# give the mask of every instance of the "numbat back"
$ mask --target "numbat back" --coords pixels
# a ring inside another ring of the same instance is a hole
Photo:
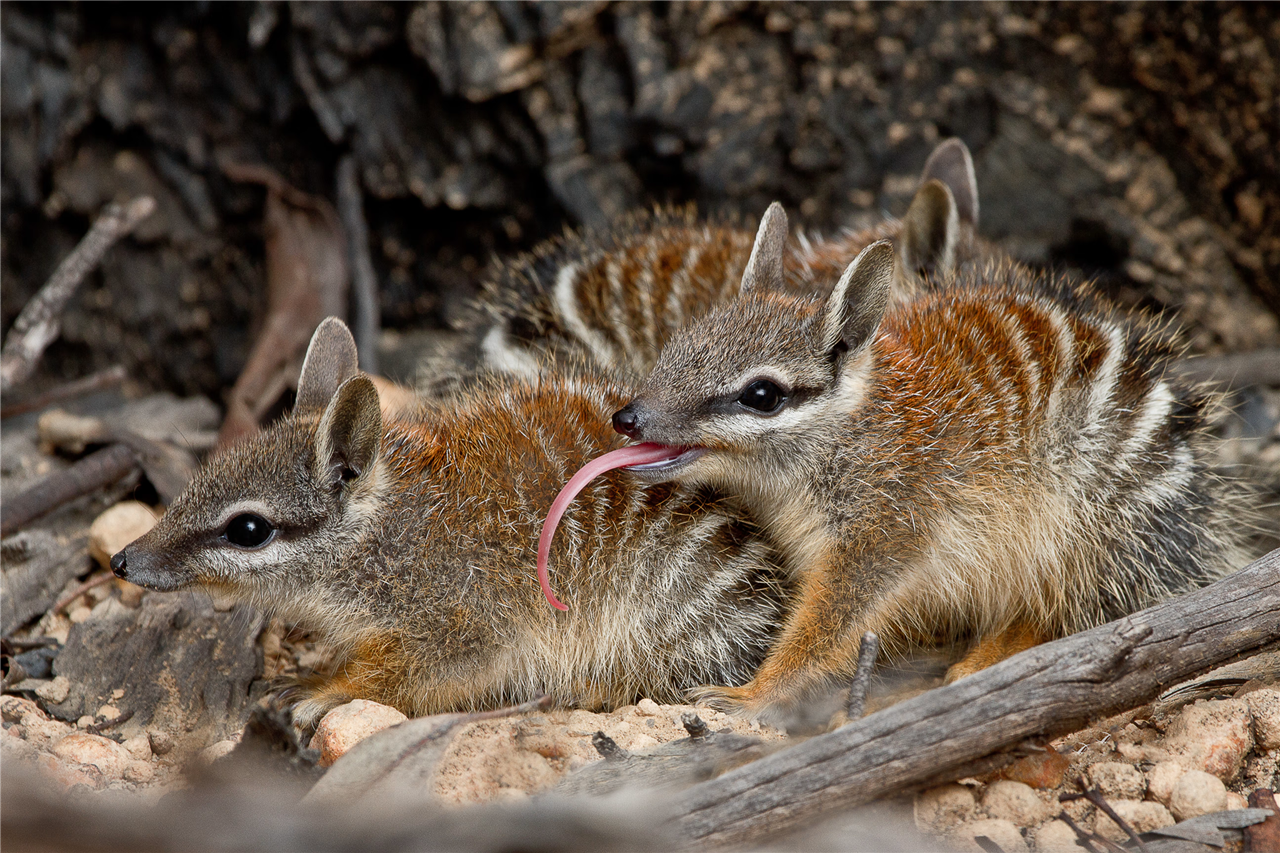
[[[1210,581],[1238,564],[1239,495],[1211,471],[1204,432],[1205,396],[1167,373],[1170,354],[1158,329],[1111,312],[1054,277],[1038,277],[1008,263],[970,271],[950,287],[889,310],[894,254],[885,242],[871,246],[850,266],[828,298],[801,298],[780,289],[785,216],[776,204],[765,217],[739,300],[697,321],[670,340],[636,398],[614,416],[615,428],[634,439],[672,447],[670,459],[631,470],[644,479],[717,486],[740,495],[781,547],[802,588],[781,637],[753,681],[745,687],[705,691],[705,697],[746,713],[779,712],[852,673],[862,632],[876,630],[890,652],[962,641],[969,649],[948,675],[957,678],[1039,642],[1094,625]]]
[[[153,530],[112,558],[116,575],[158,591],[201,586],[253,604],[315,632],[337,650],[332,675],[305,684],[295,718],[312,725],[327,709],[355,698],[375,699],[412,715],[499,705],[546,693],[563,703],[591,707],[624,704],[645,696],[673,702],[698,683],[744,683],[762,660],[779,623],[787,583],[776,559],[741,513],[706,490],[640,484],[620,473],[600,482],[572,512],[553,558],[559,588],[573,609],[560,615],[544,604],[535,575],[535,544],[543,515],[567,469],[620,443],[605,419],[626,398],[609,382],[549,374],[539,383],[493,382],[449,403],[384,420],[372,382],[356,370],[356,349],[346,326],[331,317],[316,331],[301,374],[296,410],[283,421],[210,460]]]
[[[550,361],[570,361],[642,377],[650,371],[662,347],[678,329],[713,306],[729,303],[735,297],[754,242],[750,230],[699,221],[688,210],[633,215],[607,233],[569,234],[502,268],[488,287],[487,309],[492,318],[481,345],[481,361],[489,368],[507,374],[534,376]],[[851,259],[866,246],[881,239],[893,240],[906,261],[893,285],[894,299],[905,300],[972,263],[1005,255],[977,237],[978,199],[972,159],[965,143],[953,138],[939,145],[926,163],[917,194],[903,220],[890,219],[868,230],[845,232],[825,240],[801,238],[784,250],[782,288],[797,295],[826,292]]]

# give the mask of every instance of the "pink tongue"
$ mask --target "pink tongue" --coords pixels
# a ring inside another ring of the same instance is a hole
[[[666,446],[650,443],[642,443],[613,451],[591,461],[574,474],[554,500],[542,527],[538,548],[537,568],[538,578],[545,597],[554,608],[563,611],[569,609],[556,598],[550,587],[548,564],[550,550],[555,531],[569,504],[589,482],[605,472],[618,468],[673,459],[681,454],[686,448]]]

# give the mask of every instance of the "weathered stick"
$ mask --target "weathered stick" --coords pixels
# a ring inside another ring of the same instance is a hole
[[[1173,365],[1174,371],[1189,379],[1219,385],[1229,389],[1238,389],[1256,385],[1280,386],[1280,347],[1230,355],[1192,358],[1180,360]]]
[[[1148,701],[1166,686],[1280,638],[1280,548],[1217,583],[1108,624],[1034,648],[979,673],[914,698],[685,791],[674,821],[676,829],[700,847],[724,846],[792,829],[823,814],[846,809],[927,782],[939,782],[970,762],[1034,736],[1054,736],[1077,729],[1087,721]]]
[[[125,380],[126,372],[123,365],[115,365],[106,369],[58,386],[38,395],[13,402],[6,402],[0,412],[0,417],[7,418],[46,408],[52,405],[119,385]]]
[[[342,225],[346,233],[353,300],[353,335],[356,341],[361,369],[368,373],[378,373],[377,348],[380,322],[377,280],[370,255],[368,226],[363,211],[363,203],[355,154],[348,154],[342,158],[337,168],[336,189],[337,206]]]
[[[0,355],[0,392],[5,392],[31,375],[42,353],[59,335],[61,312],[84,278],[101,260],[109,248],[155,209],[156,203],[150,196],[141,196],[124,205],[108,204],[85,236],[71,253],[60,264],[43,287],[23,309],[13,325]]]
[[[0,537],[6,537],[23,526],[72,500],[114,483],[141,467],[133,451],[123,444],[112,444],[85,457],[66,469],[49,476],[5,501],[0,509]]]
[[[848,720],[853,721],[862,717],[880,645],[878,636],[872,632],[866,632],[861,639],[858,662],[851,684],[846,708]]]

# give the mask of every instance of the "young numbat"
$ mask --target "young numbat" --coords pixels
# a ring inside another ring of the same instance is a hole
[[[412,715],[501,705],[547,693],[560,702],[589,708],[625,704],[645,696],[675,702],[696,684],[743,684],[760,664],[780,625],[789,582],[778,559],[745,516],[707,488],[643,484],[619,472],[598,484],[572,513],[556,553],[557,579],[572,611],[559,615],[545,606],[534,576],[534,545],[543,513],[568,469],[620,443],[606,419],[626,398],[621,388],[602,380],[551,372],[537,381],[494,380],[454,400],[384,417],[373,383],[356,369],[356,348],[345,325],[331,317],[317,329],[307,354],[292,415],[210,460],[153,530],[113,557],[115,574],[156,591],[198,587],[244,600],[315,632],[337,652],[332,673],[301,684],[295,720],[309,726],[330,708],[356,698],[374,699]]]
[[[929,645],[966,649],[947,677],[962,677],[1035,644],[1109,620],[1210,581],[1239,565],[1240,493],[1211,470],[1205,431],[1206,396],[1167,372],[1171,355],[1161,328],[1093,301],[1086,289],[1003,262],[974,267],[947,287],[888,309],[895,256],[886,242],[865,248],[826,299],[797,297],[781,290],[785,215],[776,203],[765,216],[738,301],[713,311],[671,338],[635,399],[612,417],[616,430],[645,445],[650,462],[628,468],[640,480],[716,487],[739,496],[782,550],[801,587],[778,641],[750,684],[702,691],[701,698],[740,713],[782,715],[816,692],[840,684],[854,671],[861,634],[875,630],[890,654]]]
[[[647,375],[666,341],[687,322],[734,297],[753,246],[751,231],[723,224],[697,222],[690,210],[631,215],[606,233],[571,234],[542,244],[531,254],[503,266],[489,285],[485,308],[491,323],[482,333],[480,356],[486,367],[505,374],[535,376],[551,361],[569,361],[640,377]],[[892,239],[905,260],[892,287],[895,300],[904,301],[948,278],[954,270],[1005,254],[977,237],[978,197],[971,154],[960,139],[942,142],[926,162],[917,193],[902,220],[889,219],[869,229],[844,232],[830,238],[800,239],[785,249],[783,286],[796,296],[827,291],[850,260],[872,241]]]

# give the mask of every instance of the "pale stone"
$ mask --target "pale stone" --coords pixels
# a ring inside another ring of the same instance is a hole
[[[1176,761],[1163,761],[1154,765],[1147,773],[1148,792],[1152,799],[1168,807],[1174,786],[1177,782],[1186,772],[1186,768]]]
[[[111,721],[119,718],[121,714],[120,710],[112,705],[108,704],[100,707],[97,712],[97,718],[101,718],[105,721]]]
[[[1149,832],[1154,829],[1172,825],[1174,821],[1172,816],[1164,806],[1156,802],[1127,799],[1114,799],[1107,802],[1123,820],[1137,833]],[[1126,841],[1129,837],[1109,816],[1099,809],[1094,816],[1094,831],[1112,841]]]
[[[361,740],[408,719],[403,713],[391,707],[367,700],[358,699],[333,709],[323,717],[310,744],[311,748],[320,751],[319,765],[325,767],[329,766]]]
[[[1217,811],[1225,810],[1226,804],[1226,789],[1221,779],[1214,775],[1200,770],[1190,770],[1178,780],[1173,789],[1170,800],[1170,812],[1180,821]]]
[[[947,834],[948,838],[958,843],[963,850],[978,851],[984,850],[975,840],[978,836],[984,836],[994,842],[1006,853],[1028,853],[1029,849],[1018,828],[1012,821],[1000,819],[983,819],[962,824],[953,832]]]
[[[89,607],[81,605],[73,608],[67,614],[69,621],[73,624],[79,624],[88,620],[92,614],[92,610]]]
[[[1204,770],[1226,782],[1235,778],[1243,767],[1245,758],[1253,747],[1253,738],[1249,705],[1244,699],[1199,702],[1184,709],[1168,728],[1164,745],[1172,757],[1190,769]]]
[[[152,781],[154,777],[154,769],[148,762],[136,760],[130,762],[124,769],[123,774],[123,778],[127,781],[135,783],[144,783]]]
[[[1019,826],[1031,826],[1048,819],[1051,815],[1051,807],[1036,794],[1032,788],[1020,782],[1001,780],[990,784],[983,795],[982,804],[988,815],[993,818],[1008,820]]]
[[[145,734],[139,734],[125,740],[122,745],[132,758],[139,761],[149,761],[153,755],[153,751],[149,741],[149,737]]]
[[[215,743],[199,752],[199,760],[205,764],[210,764],[227,755],[235,748],[237,741],[232,739],[227,739]]]
[[[107,738],[83,732],[71,732],[53,745],[53,754],[66,761],[78,764],[94,766],[106,776],[119,778],[130,759],[129,754],[122,746]]]
[[[941,832],[957,825],[971,817],[976,806],[974,795],[968,788],[957,784],[948,784],[925,790],[916,796],[914,806],[915,822],[921,830],[929,832]]]
[[[1250,693],[1244,698],[1250,708],[1255,739],[1258,746],[1266,750],[1280,749],[1280,690],[1270,689],[1261,689]]]
[[[162,756],[167,754],[173,749],[174,743],[172,736],[167,732],[160,730],[150,730],[147,734],[148,741],[152,752],[156,755]]]
[[[111,557],[153,528],[158,520],[157,516],[146,504],[133,500],[121,502],[106,510],[95,519],[89,529],[89,552],[102,568],[108,568]]]
[[[15,695],[7,694],[0,697],[0,715],[5,721],[14,722],[22,722],[28,714],[34,714],[40,719],[48,719],[37,703],[32,700]]]
[[[1140,799],[1146,791],[1146,782],[1141,772],[1131,765],[1120,762],[1100,762],[1089,766],[1088,771],[1089,780],[1108,798],[1129,799]]]
[[[662,712],[659,706],[651,699],[646,697],[640,700],[636,707],[637,712],[643,716],[656,717]]]
[[[1240,794],[1234,792],[1228,791],[1226,795],[1226,810],[1232,810],[1245,809],[1250,807],[1247,798]]]
[[[94,724],[96,718],[91,715],[83,715],[77,719],[76,724],[77,728],[86,729]]]
[[[58,676],[46,684],[36,689],[35,693],[40,698],[51,704],[59,704],[66,700],[70,691],[70,683],[68,678],[64,676]]]
[[[1031,834],[1031,838],[1037,853],[1080,853],[1084,848],[1077,843],[1078,838],[1075,832],[1062,821],[1052,820],[1035,829]]]
[[[84,785],[91,788],[98,788],[103,780],[103,775],[95,766],[60,760],[52,754],[42,753],[37,756],[36,763],[45,777],[51,779],[64,789],[68,789],[78,785]]]

